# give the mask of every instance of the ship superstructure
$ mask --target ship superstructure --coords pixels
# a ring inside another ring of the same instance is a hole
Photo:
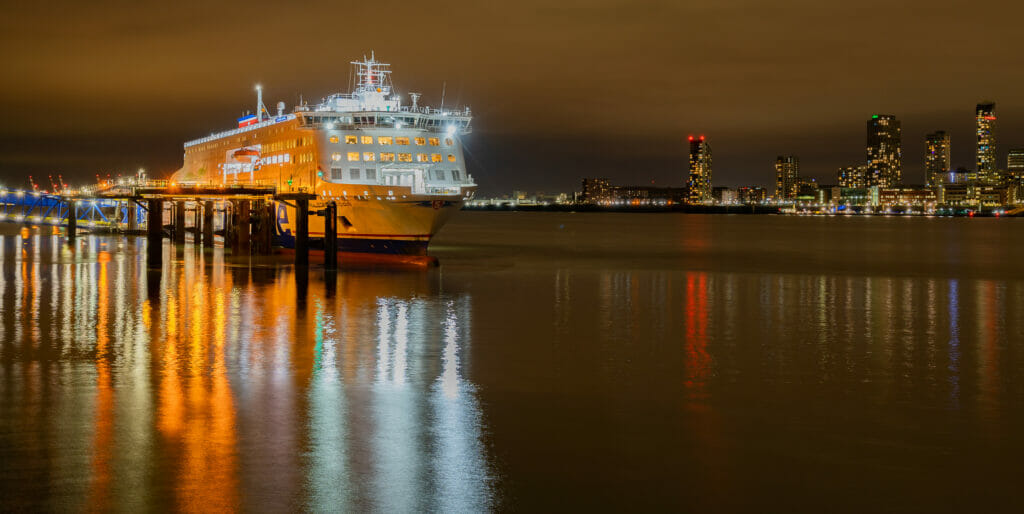
[[[309,208],[318,209],[327,201],[336,201],[339,209],[338,235],[342,251],[424,255],[430,239],[461,205],[474,194],[476,185],[466,169],[460,138],[470,133],[472,116],[469,108],[447,109],[418,105],[419,94],[410,92],[411,104],[404,104],[392,85],[389,66],[372,56],[353,63],[351,92],[330,95],[317,105],[298,105],[288,114],[283,103],[278,103],[274,116],[264,107],[260,88],[256,113],[239,118],[237,128],[184,143],[184,165],[171,180],[186,182],[275,185],[281,192],[308,192],[318,195]],[[293,208],[283,203],[277,205],[279,236],[286,246],[292,243]],[[310,236],[323,237],[323,218],[310,218]]]

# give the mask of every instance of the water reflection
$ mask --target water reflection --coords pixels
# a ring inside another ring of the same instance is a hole
[[[71,510],[137,510],[172,507],[181,510],[395,510],[489,510],[491,475],[481,439],[483,420],[473,386],[466,380],[459,363],[471,344],[469,295],[441,293],[436,274],[339,273],[329,289],[319,277],[296,277],[290,268],[234,266],[220,254],[165,246],[163,269],[146,270],[145,248],[134,239],[86,237],[69,249],[60,238],[17,235],[0,238],[2,252],[0,279],[0,358],[4,400],[0,407],[0,434],[17,445],[3,448],[5,487],[21,488],[13,507]]]

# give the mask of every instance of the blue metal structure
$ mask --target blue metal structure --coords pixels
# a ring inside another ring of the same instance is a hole
[[[70,202],[75,202],[77,213],[77,225],[84,228],[94,227],[117,228],[127,223],[133,213],[139,226],[144,226],[146,210],[134,202],[125,200],[69,197],[45,193],[7,190],[0,190],[0,222],[23,224],[43,224],[66,226],[70,209]]]

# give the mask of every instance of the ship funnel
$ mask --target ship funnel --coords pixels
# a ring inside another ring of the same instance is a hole
[[[410,92],[410,96],[412,100],[412,109],[415,110],[418,108],[418,100],[421,95],[420,93]]]
[[[285,114],[284,113],[286,107],[284,102],[280,100],[277,104],[277,116],[281,116]]]

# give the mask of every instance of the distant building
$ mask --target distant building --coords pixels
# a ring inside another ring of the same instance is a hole
[[[794,199],[798,196],[799,182],[799,159],[795,156],[778,156],[775,164],[776,180],[776,185],[775,198],[777,201],[790,199]]]
[[[692,204],[706,203],[712,200],[712,156],[710,146],[703,135],[698,137],[689,136],[689,175],[687,184],[688,190],[688,202]]]
[[[839,186],[843,188],[864,188],[868,187],[868,179],[867,181],[868,170],[868,166],[848,166],[839,168],[837,175]]]
[[[737,190],[726,187],[714,187],[712,191],[712,196],[716,203],[724,205],[734,204],[738,203]]]
[[[797,194],[796,198],[801,201],[808,202],[812,202],[817,200],[819,187],[815,179],[801,179],[797,185]]]
[[[867,182],[869,186],[891,187],[902,183],[901,126],[900,122],[892,115],[876,115],[867,121],[867,161],[868,171]]]
[[[912,206],[933,208],[937,202],[936,190],[932,188],[908,187],[885,188],[879,191],[879,204],[886,206]]]
[[[583,180],[582,191],[577,198],[578,203],[598,205],[664,205],[685,201],[687,191],[683,188],[676,188],[649,186],[620,186],[612,185],[607,179],[599,178],[589,178]],[[545,197],[540,200],[552,203],[560,201],[558,197],[549,198]]]
[[[738,188],[737,193],[737,199],[740,203],[747,204],[757,204],[765,202],[767,199],[767,192],[764,188],[757,186],[747,186]]]
[[[976,163],[977,181],[984,184],[993,184],[999,182],[996,159],[996,143],[995,139],[996,117],[994,113],[995,103],[981,103],[976,106],[976,124],[977,144]]]
[[[944,131],[937,131],[926,136],[925,169],[925,177],[926,185],[933,186],[941,183],[943,175],[949,172],[951,168],[951,155],[950,136]]]
[[[1010,149],[1007,160],[1007,170],[1009,177],[1018,180],[1024,178],[1024,149]]]
[[[584,203],[589,203],[594,204],[609,201],[613,199],[613,191],[612,187],[607,179],[599,178],[589,178],[583,180],[581,198]]]

